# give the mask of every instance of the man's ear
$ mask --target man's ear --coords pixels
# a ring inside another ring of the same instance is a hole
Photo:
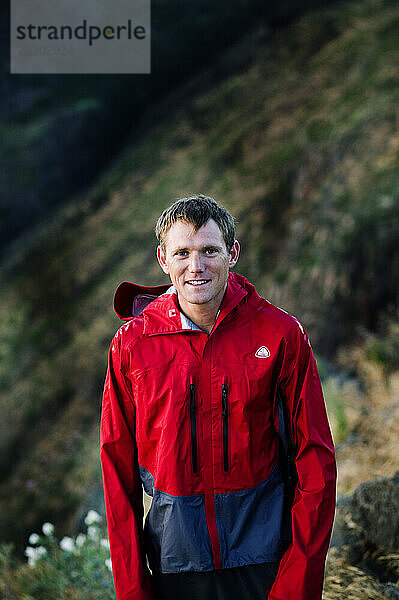
[[[232,247],[230,251],[229,262],[229,267],[231,268],[235,266],[237,262],[239,257],[240,247],[238,240],[235,240]]]
[[[162,270],[165,272],[163,273],[169,274],[169,270],[167,264],[165,255],[160,245],[157,248],[157,258]]]

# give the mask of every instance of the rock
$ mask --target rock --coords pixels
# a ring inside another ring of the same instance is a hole
[[[360,484],[355,490],[350,501],[350,510],[354,524],[360,529],[365,539],[369,542],[388,552],[399,552],[399,471],[392,479],[388,478],[380,478]]]
[[[331,543],[330,545],[339,549],[350,544],[353,534],[353,528],[350,527],[351,515],[351,503],[352,495],[338,495],[336,505],[336,510],[332,534]]]

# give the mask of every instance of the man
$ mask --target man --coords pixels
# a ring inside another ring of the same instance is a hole
[[[226,600],[320,600],[324,567],[334,513],[336,473],[334,451],[316,365],[307,335],[298,321],[260,297],[247,279],[229,270],[236,265],[240,249],[231,215],[212,199],[201,195],[180,200],[164,211],[157,223],[158,260],[163,271],[169,275],[172,286],[142,287],[126,282],[119,287],[114,300],[117,313],[128,322],[119,329],[112,342],[104,393],[101,429],[101,459],[114,580],[118,600],[177,600],[181,599]],[[142,486],[153,499],[143,533]],[[288,463],[293,449],[296,471]]]

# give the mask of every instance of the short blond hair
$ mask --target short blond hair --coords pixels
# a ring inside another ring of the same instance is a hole
[[[163,251],[165,251],[165,240],[167,232],[174,223],[178,221],[184,221],[193,225],[195,232],[199,229],[211,219],[215,220],[221,232],[228,251],[229,253],[235,241],[235,226],[234,219],[230,213],[223,207],[216,202],[213,198],[200,194],[179,199],[162,212],[156,224],[155,232],[160,245]]]

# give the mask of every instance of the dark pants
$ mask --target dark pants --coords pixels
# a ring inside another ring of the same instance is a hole
[[[277,574],[279,563],[263,563],[260,564],[208,572],[188,572],[173,574],[166,574],[154,575],[155,600],[265,600]]]

